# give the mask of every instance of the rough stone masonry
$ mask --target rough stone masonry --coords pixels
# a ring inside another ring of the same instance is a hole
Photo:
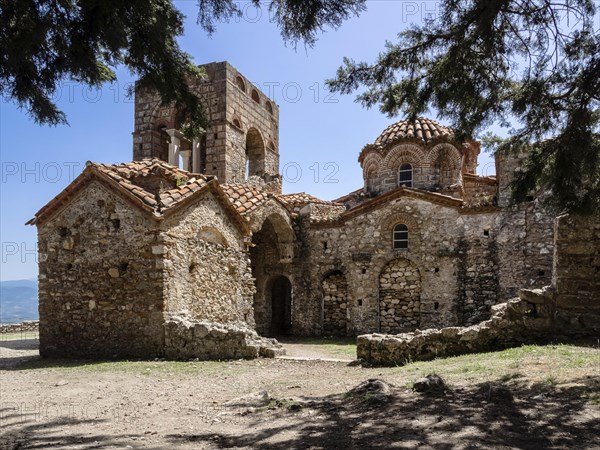
[[[476,175],[480,144],[473,139],[457,140],[452,129],[425,118],[391,124],[371,143],[356,149],[364,178],[355,191],[329,202],[305,193],[283,193],[284,181],[279,173],[279,107],[228,62],[205,64],[205,76],[192,84],[206,105],[211,123],[204,136],[189,141],[182,133],[175,108],[162,104],[155,92],[136,90],[133,163],[109,164],[89,163],[83,173],[35,215],[39,243],[40,343],[43,356],[96,357],[250,357],[277,353],[275,342],[258,338],[285,335],[356,335],[364,333],[404,333],[426,328],[471,325],[490,318],[493,306],[513,298],[521,288],[540,288],[551,283],[554,249],[554,214],[536,198],[514,207],[507,202],[507,189],[522,156],[496,158],[496,176]]]

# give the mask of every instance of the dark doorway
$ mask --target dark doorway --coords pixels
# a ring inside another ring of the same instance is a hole
[[[270,331],[270,336],[276,336],[290,334],[291,332],[291,314],[292,292],[292,286],[289,280],[283,276],[278,276],[273,282],[271,290],[272,315]]]

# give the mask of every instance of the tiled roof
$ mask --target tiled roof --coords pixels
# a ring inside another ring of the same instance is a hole
[[[166,179],[175,182],[193,177],[201,177],[207,179],[211,179],[215,177],[202,175],[194,174],[171,165],[164,161],[157,158],[147,158],[140,161],[135,161],[126,163],[114,164],[100,164],[91,162],[87,165],[93,165],[107,172],[111,172],[123,178],[128,179],[135,177],[161,174]]]
[[[191,173],[170,165],[158,159],[146,159],[141,161],[113,165],[88,162],[83,172],[64,190],[41,209],[27,224],[37,224],[43,222],[70,201],[77,192],[92,179],[96,179],[121,193],[125,198],[149,212],[157,218],[183,204],[197,192],[209,187],[214,192],[218,200],[233,217],[244,233],[249,231],[246,221],[238,213],[223,191],[218,185],[215,177]]]
[[[251,184],[233,183],[222,185],[221,186],[227,196],[240,214],[245,215],[253,211],[270,197],[270,193],[263,191],[257,186]]]
[[[402,121],[395,123],[387,127],[376,140],[374,144],[377,146],[384,146],[390,143],[405,139],[418,139],[426,144],[436,139],[446,137],[453,137],[454,134],[451,128],[444,126],[433,120],[419,117],[414,122]]]
[[[155,158],[139,161],[112,165],[93,163],[88,163],[88,167],[92,167],[105,174],[131,193],[139,198],[146,204],[160,212],[172,207],[184,200],[207,185],[214,177],[191,173],[170,165],[161,160]],[[157,175],[163,179],[173,187],[167,190],[163,190],[159,193],[154,193],[141,186],[139,182],[146,177]]]
[[[283,203],[288,206],[303,206],[310,203],[324,205],[335,205],[335,202],[323,200],[306,193],[302,192],[301,193],[283,194],[277,195],[277,198]]]

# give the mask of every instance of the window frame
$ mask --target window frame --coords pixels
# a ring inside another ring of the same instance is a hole
[[[398,177],[397,175],[398,183],[398,187],[405,187],[412,188],[414,183],[414,168],[412,164],[408,163],[404,163],[399,166],[398,172]],[[410,180],[402,180],[402,174],[406,173],[410,173]]]
[[[403,223],[399,223],[393,226],[392,233],[392,248],[395,250],[404,250],[409,248],[409,230],[407,225]]]

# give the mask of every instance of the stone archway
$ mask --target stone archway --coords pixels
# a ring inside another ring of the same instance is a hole
[[[381,272],[379,279],[379,328],[381,333],[401,333],[415,330],[420,324],[420,310],[421,280],[420,272],[408,259],[398,258],[388,263]]]
[[[265,146],[264,141],[259,131],[255,128],[250,128],[247,133],[246,138],[245,152],[246,154],[246,177],[255,176],[263,177],[265,173]]]
[[[323,334],[328,335],[346,335],[347,329],[347,296],[348,286],[346,278],[341,271],[336,271],[331,273],[323,279],[322,283],[323,297]]]
[[[271,214],[264,220],[260,229],[253,234],[250,256],[253,277],[255,282],[256,291],[254,297],[254,316],[257,330],[260,334],[267,335],[272,334],[273,304],[272,299],[273,277],[289,273],[289,264],[292,260],[294,236],[291,226],[278,214]],[[291,328],[285,331],[291,333]]]
[[[284,276],[279,276],[270,281],[271,313],[271,317],[269,335],[274,336],[286,335],[291,333],[292,313],[292,285],[288,278]]]

